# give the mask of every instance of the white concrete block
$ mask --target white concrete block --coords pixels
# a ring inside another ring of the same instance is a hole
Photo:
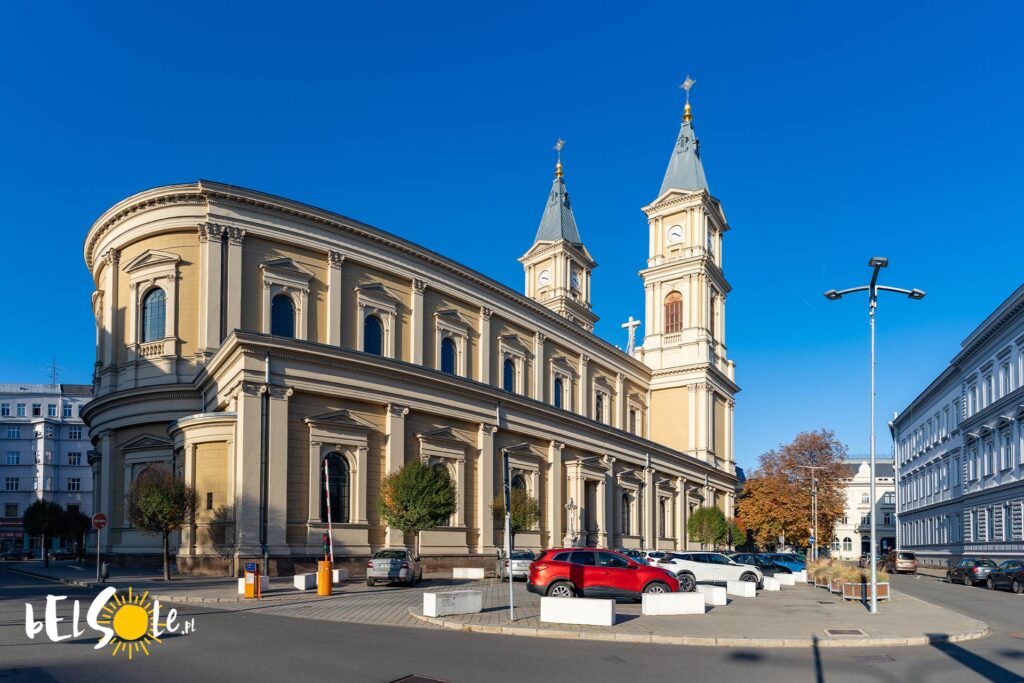
[[[615,622],[615,600],[608,599],[564,598],[541,597],[540,622],[604,626],[613,626]]]
[[[727,595],[726,588],[718,586],[704,585],[699,585],[696,587],[698,594],[703,594],[706,605],[719,606],[727,605]]]
[[[769,577],[764,577],[763,582],[763,589],[767,591],[780,591],[781,586],[777,578]]]
[[[800,571],[794,572],[790,575],[792,575],[796,584],[803,584],[808,583],[808,576],[806,570],[802,570]]]
[[[348,569],[332,569],[332,583],[338,584],[343,581],[347,581],[349,577]]]
[[[455,567],[453,570],[453,579],[485,579],[485,570],[482,568],[477,568]]]
[[[726,589],[728,594],[740,597],[747,597],[752,598],[756,597],[756,585],[754,582],[744,581],[727,581]]]
[[[781,573],[774,576],[779,582],[781,586],[792,586],[796,585],[796,582],[794,574],[789,574]]]
[[[314,573],[309,573],[305,574],[301,574],[293,576],[293,584],[296,589],[303,590],[314,589],[317,585],[317,575]]]
[[[705,605],[704,596],[699,593],[665,593],[661,594],[645,593],[642,597],[642,615],[670,615],[705,614]]]
[[[260,577],[260,589],[261,593],[265,593],[270,590],[269,577],[262,575]],[[245,577],[238,578],[238,595],[244,595],[245,591]]]
[[[437,617],[450,615],[478,613],[482,611],[482,591],[465,590],[463,591],[437,592],[425,592],[423,598],[423,612],[426,617]]]

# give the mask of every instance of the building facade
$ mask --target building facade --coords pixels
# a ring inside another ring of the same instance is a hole
[[[942,567],[963,556],[1003,559],[1024,557],[1024,535],[1021,527],[1024,510],[1024,431],[1019,424],[1024,415],[1024,285],[1017,290],[967,337],[947,368],[915,400],[892,420],[891,426],[899,464],[899,547],[916,551],[920,561]]]
[[[104,552],[126,557],[158,552],[160,540],[132,528],[122,501],[134,478],[148,467],[170,468],[198,491],[198,519],[176,539],[179,571],[237,571],[240,561],[268,552],[275,573],[308,565],[319,553],[329,493],[337,561],[356,560],[381,547],[411,545],[414,540],[385,525],[377,511],[379,480],[414,458],[448,468],[457,488],[457,509],[447,526],[420,533],[421,553],[436,566],[448,561],[490,563],[502,540],[490,508],[502,485],[502,453],[509,454],[512,483],[536,497],[543,513],[535,529],[515,536],[520,547],[551,547],[564,543],[571,528],[583,544],[684,549],[687,517],[696,506],[717,506],[732,515],[736,482],[733,452],[734,365],[726,355],[723,238],[729,228],[719,203],[707,189],[688,105],[662,188],[647,207],[650,255],[642,277],[647,296],[646,341],[631,357],[595,335],[590,281],[597,264],[583,244],[559,162],[532,247],[522,256],[526,294],[520,294],[456,262],[377,228],[287,199],[208,181],[151,189],[123,200],[97,219],[86,237],[85,260],[95,280],[93,307],[97,325],[96,398],[86,411],[98,474],[97,505],[111,520]]]
[[[82,407],[91,399],[92,387],[85,385],[61,384],[0,384],[0,441],[3,451],[0,455],[0,548],[29,548],[39,552],[41,539],[24,534],[22,518],[28,506],[39,499],[55,502],[65,509],[78,511],[86,515],[92,515],[93,474],[88,461],[88,452],[92,448],[80,414]],[[57,547],[62,539],[48,539],[49,548]]]
[[[845,482],[846,502],[843,517],[835,527],[831,551],[831,557],[846,560],[856,560],[862,555],[870,552],[870,521],[872,508],[870,495],[871,473],[870,460],[850,459],[843,464],[848,473]],[[876,525],[877,552],[884,553],[895,547],[896,537],[895,513],[896,509],[895,474],[892,460],[876,458],[875,473],[875,493],[879,518]]]

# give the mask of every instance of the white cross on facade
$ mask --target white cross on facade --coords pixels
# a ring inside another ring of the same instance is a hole
[[[639,320],[634,320],[632,316],[630,316],[627,322],[620,325],[624,329],[628,329],[628,343],[626,353],[629,355],[633,355],[635,347],[636,329],[641,323]]]

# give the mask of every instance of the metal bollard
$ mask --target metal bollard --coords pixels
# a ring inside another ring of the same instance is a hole
[[[101,562],[100,575],[101,582],[105,582],[109,577],[109,570],[107,562]]]

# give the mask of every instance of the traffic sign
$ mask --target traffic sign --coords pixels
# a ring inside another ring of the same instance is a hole
[[[811,536],[809,539],[809,543],[812,544],[814,544],[815,540],[814,536]]]
[[[94,528],[98,530],[104,528],[107,524],[107,516],[103,513],[95,513],[92,517],[92,524]]]

